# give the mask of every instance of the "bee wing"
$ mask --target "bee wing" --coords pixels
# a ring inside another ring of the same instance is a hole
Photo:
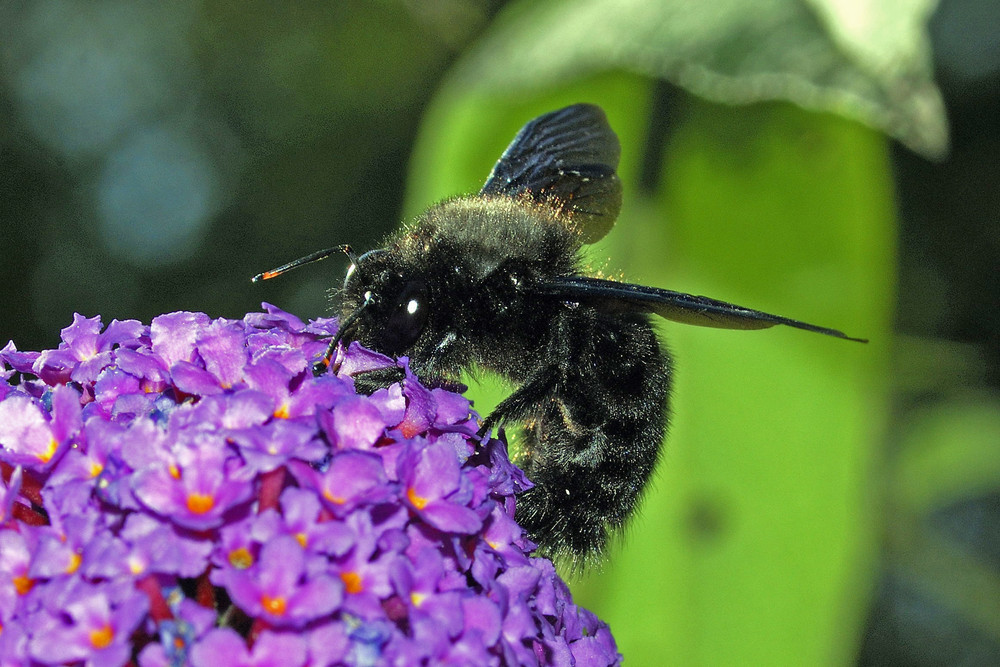
[[[589,104],[576,104],[538,117],[526,124],[515,137],[495,165],[481,191],[480,195],[528,196],[536,201],[548,204],[567,214],[586,244],[591,243],[603,237],[612,227],[621,207],[622,193],[621,184],[615,172],[619,161],[620,144],[601,107]]]
[[[601,305],[612,310],[629,310],[653,313],[670,320],[695,325],[728,329],[762,329],[777,325],[783,325],[858,342],[869,342],[865,339],[851,337],[838,330],[827,328],[713,299],[669,290],[586,277],[570,276],[546,282],[539,288],[542,293],[558,297],[563,300]]]

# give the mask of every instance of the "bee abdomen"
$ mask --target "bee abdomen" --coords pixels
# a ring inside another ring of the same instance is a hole
[[[518,498],[517,518],[546,554],[571,556],[574,560],[585,562],[602,552],[610,536],[619,531],[630,517],[654,469],[664,435],[670,375],[669,358],[662,350],[645,316],[616,314],[612,320],[605,314],[592,312],[575,314],[570,326],[557,327],[563,337],[554,341],[552,356],[561,351],[557,389],[544,400],[530,427],[524,432],[525,470],[535,486]]]

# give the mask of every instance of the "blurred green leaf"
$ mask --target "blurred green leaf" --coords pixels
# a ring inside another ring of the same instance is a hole
[[[1000,491],[1000,397],[988,394],[963,395],[916,411],[904,426],[892,491],[894,500],[912,514],[922,516],[952,504]]]
[[[451,75],[428,110],[412,163],[408,210],[413,214],[440,197],[477,191],[491,166],[521,125],[538,114],[578,101],[603,105],[622,142],[623,212],[613,232],[588,251],[594,267],[635,282],[707,295],[872,338],[868,347],[787,329],[735,332],[663,324],[664,337],[676,355],[672,426],[660,468],[640,513],[605,567],[573,585],[579,601],[609,621],[625,657],[635,664],[713,664],[848,664],[856,657],[875,575],[878,453],[887,418],[887,378],[895,264],[893,193],[885,138],[855,120],[889,131],[930,155],[943,149],[945,138],[937,91],[923,69],[925,3],[899,6],[893,32],[888,15],[854,2],[853,10],[776,0],[698,4],[678,0],[662,3],[515,3]],[[728,107],[684,97],[675,107],[663,154],[649,154],[658,126],[655,83],[641,74],[665,78],[705,97],[728,102],[783,100],[835,113],[811,113],[781,101]],[[474,389],[478,409],[486,414],[510,388]],[[883,41],[876,47],[862,44],[876,27]]]
[[[617,226],[592,252],[596,265],[626,269],[628,280],[715,296],[873,338],[869,347],[787,329],[739,333],[666,324],[664,334],[677,356],[672,429],[657,476],[640,514],[606,568],[573,586],[579,600],[609,621],[625,656],[636,664],[657,664],[665,654],[678,664],[843,664],[852,661],[868,603],[875,548],[872,488],[877,444],[886,420],[885,386],[893,278],[893,209],[885,140],[876,133],[834,116],[807,113],[783,103],[737,108],[693,103],[663,154],[662,180],[650,197],[633,189],[646,141],[652,82],[632,75],[608,73],[525,98],[492,95],[447,85],[429,111],[412,165],[411,211],[450,193],[475,191],[519,125],[538,114],[582,99],[603,105],[623,143],[624,210]],[[473,395],[484,414],[504,393],[498,389]]]
[[[882,130],[928,157],[942,157],[947,148],[947,129],[942,98],[932,79],[926,22],[937,3],[933,0],[863,0],[847,3],[830,0],[717,0],[707,3],[694,0],[522,0],[511,5],[455,72],[454,83],[465,90],[500,90],[519,93],[563,86],[569,80],[611,70],[630,71],[666,80],[708,99],[732,104],[785,99],[811,110],[832,111]]]
[[[766,104],[737,109],[695,102],[665,150],[662,180],[650,199],[638,198],[636,215],[627,209],[608,246],[640,281],[709,295],[873,338],[867,347],[779,328],[757,334],[669,326],[668,339],[678,352],[674,426],[661,475],[664,490],[653,511],[668,510],[660,519],[652,515],[637,528],[641,549],[661,550],[667,540],[684,540],[671,566],[689,574],[683,585],[688,605],[675,613],[692,616],[690,633],[679,638],[695,664],[844,664],[852,661],[867,607],[867,586],[875,554],[873,488],[878,444],[886,419],[885,386],[893,279],[893,230],[892,191],[884,140],[875,133],[831,115],[810,114],[785,104]],[[612,608],[624,619],[629,600],[643,589],[632,559],[646,557],[628,548],[611,574],[627,592],[616,596]],[[651,654],[658,640],[656,633],[635,636],[618,634]]]

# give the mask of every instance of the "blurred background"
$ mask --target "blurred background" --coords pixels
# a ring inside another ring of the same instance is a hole
[[[311,251],[346,242],[361,250],[374,247],[404,219],[445,196],[476,191],[517,128],[539,113],[582,100],[603,105],[621,138],[625,206],[617,227],[590,252],[594,268],[638,282],[713,296],[871,338],[867,346],[791,331],[729,332],[670,325],[661,328],[677,360],[671,436],[645,507],[602,568],[572,582],[577,599],[610,623],[629,664],[1000,665],[1000,5],[994,0],[721,0],[711,4],[688,0],[400,0],[284,3],[200,1],[139,3],[122,0],[1,1],[0,10],[0,339],[26,351],[53,347],[74,314],[146,321],[163,312],[188,309],[236,319],[267,301],[305,318],[331,314],[328,290],[340,284],[345,266],[339,257],[259,286],[248,277]],[[486,385],[472,388],[484,414],[502,390]]]

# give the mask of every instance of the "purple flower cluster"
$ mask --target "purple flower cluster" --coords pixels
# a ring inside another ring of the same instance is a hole
[[[533,547],[514,520],[514,493],[530,485],[509,461],[504,442],[477,438],[477,418],[462,395],[422,386],[405,364],[353,345],[340,355],[338,370],[314,377],[309,362],[321,354],[336,325],[332,319],[305,323],[268,305],[238,322],[183,312],[157,316],[149,327],[135,321],[114,321],[102,330],[101,320],[76,316],[56,350],[20,352],[10,343],[0,353],[0,664],[172,667],[379,665],[608,665],[620,660],[608,627],[574,603],[548,560],[527,556]],[[355,393],[353,375],[392,368],[401,380],[368,396]]]

